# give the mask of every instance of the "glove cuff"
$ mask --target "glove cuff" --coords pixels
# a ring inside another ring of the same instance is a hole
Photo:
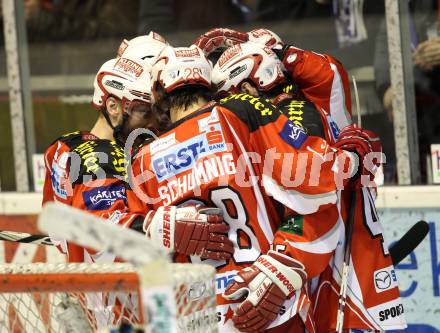
[[[146,233],[150,238],[154,244],[165,249],[168,253],[172,253],[174,249],[174,236],[175,228],[176,212],[177,206],[163,206],[154,211],[148,213],[154,215],[151,220],[151,221],[147,227]],[[147,215],[146,220],[152,216]]]
[[[277,285],[286,297],[291,297],[296,290],[301,288],[306,279],[307,275],[305,271],[302,263],[292,258],[277,252],[269,251],[268,254],[260,256],[254,264],[255,266],[269,277],[271,281]]]

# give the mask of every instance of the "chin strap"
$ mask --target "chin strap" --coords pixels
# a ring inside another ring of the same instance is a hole
[[[124,138],[123,132],[123,128],[128,118],[128,114],[124,111],[123,116],[121,124],[114,126],[111,121],[108,112],[104,109],[100,110],[106,120],[108,124],[113,130],[113,136],[115,140],[119,145],[123,146],[125,143],[126,138]]]

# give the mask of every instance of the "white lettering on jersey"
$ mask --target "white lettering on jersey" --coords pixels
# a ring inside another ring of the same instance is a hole
[[[183,175],[179,175],[168,181],[166,185],[163,185],[158,188],[159,195],[164,205],[168,205],[182,197],[189,191],[193,191],[196,186],[200,186],[201,184],[205,184],[217,178],[218,178],[236,174],[236,166],[234,162],[233,155],[229,153],[219,156],[217,155],[197,161],[190,172]]]
[[[206,157],[215,153],[227,151],[227,146],[224,141],[222,129],[220,123],[208,125],[206,132],[195,136],[190,139],[167,148],[166,150],[156,154],[152,158],[151,163],[155,174],[159,182],[166,180],[187,170],[193,169],[197,163],[197,161],[203,157]]]

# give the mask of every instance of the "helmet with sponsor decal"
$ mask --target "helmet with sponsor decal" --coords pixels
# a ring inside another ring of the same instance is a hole
[[[124,113],[129,113],[134,105],[139,103],[150,104],[150,80],[149,67],[147,64],[130,59],[124,56],[109,60],[102,65],[95,78],[94,85],[94,93],[92,103],[97,110],[104,110],[107,99],[111,96],[115,97],[121,101]]]
[[[164,48],[169,45],[165,38],[152,30],[148,35],[144,35],[136,37],[130,40],[124,39],[120,45],[117,53],[117,57],[126,57],[126,58],[142,60],[150,66],[156,61],[157,57]]]
[[[269,47],[272,49],[281,49],[284,45],[284,43],[278,35],[269,29],[259,28],[260,29],[255,29],[250,31],[247,33],[248,37],[248,41],[252,42]]]
[[[217,89],[217,93],[239,93],[242,83],[249,81],[253,83],[259,91],[268,91],[273,88],[286,81],[286,79],[282,71],[282,65],[279,59],[271,49],[252,42],[245,42],[247,43],[238,44],[226,50],[215,65],[212,74],[212,82]]]
[[[170,46],[166,47],[161,53],[152,68],[151,73],[151,90],[155,101],[158,101],[160,89],[167,94],[183,87],[200,87],[211,88],[211,76],[212,66],[210,62],[199,47],[192,45],[189,47],[178,47],[174,48]]]
[[[164,127],[168,121],[167,119],[155,111],[151,104],[150,83],[150,66],[144,62],[132,59],[123,54],[121,57],[109,60],[102,65],[95,78],[94,85],[94,92],[92,104],[102,115],[105,119],[107,123],[113,130],[113,136],[119,144],[123,144],[132,130],[136,128],[147,128],[154,132]],[[121,118],[115,116],[114,110],[118,114],[122,114]]]

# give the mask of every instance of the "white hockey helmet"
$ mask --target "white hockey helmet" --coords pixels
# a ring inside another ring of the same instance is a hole
[[[105,107],[106,100],[111,96],[115,97],[121,100],[124,113],[130,113],[133,102],[151,104],[150,83],[150,67],[146,64],[141,62],[139,63],[133,60],[124,56],[109,60],[102,65],[95,78],[94,85],[94,93],[92,103],[96,109],[101,110]]]
[[[218,60],[213,69],[212,76],[212,83],[217,87],[217,93],[239,93],[242,83],[246,81],[252,82],[259,91],[267,91],[286,81],[285,77],[282,70],[282,65],[279,59],[271,49],[252,42],[245,42],[247,43],[238,44],[226,50]]]
[[[128,58],[141,60],[150,65],[150,66],[156,61],[157,57],[164,48],[169,45],[165,38],[152,30],[148,35],[144,35],[136,37],[130,40],[124,39],[120,45],[117,53],[117,57],[121,57],[123,56]]]
[[[254,29],[247,33],[248,35],[248,40],[271,48],[282,48],[284,44],[284,43],[278,35],[272,31],[267,29],[261,28],[257,29]]]
[[[151,82],[152,86],[151,90],[154,98],[157,101],[159,87],[166,93],[170,93],[176,89],[186,86],[199,86],[211,88],[211,77],[212,65],[206,57],[201,49],[194,45],[188,47],[178,47],[174,48],[170,46],[166,47],[161,53],[151,70]]]

